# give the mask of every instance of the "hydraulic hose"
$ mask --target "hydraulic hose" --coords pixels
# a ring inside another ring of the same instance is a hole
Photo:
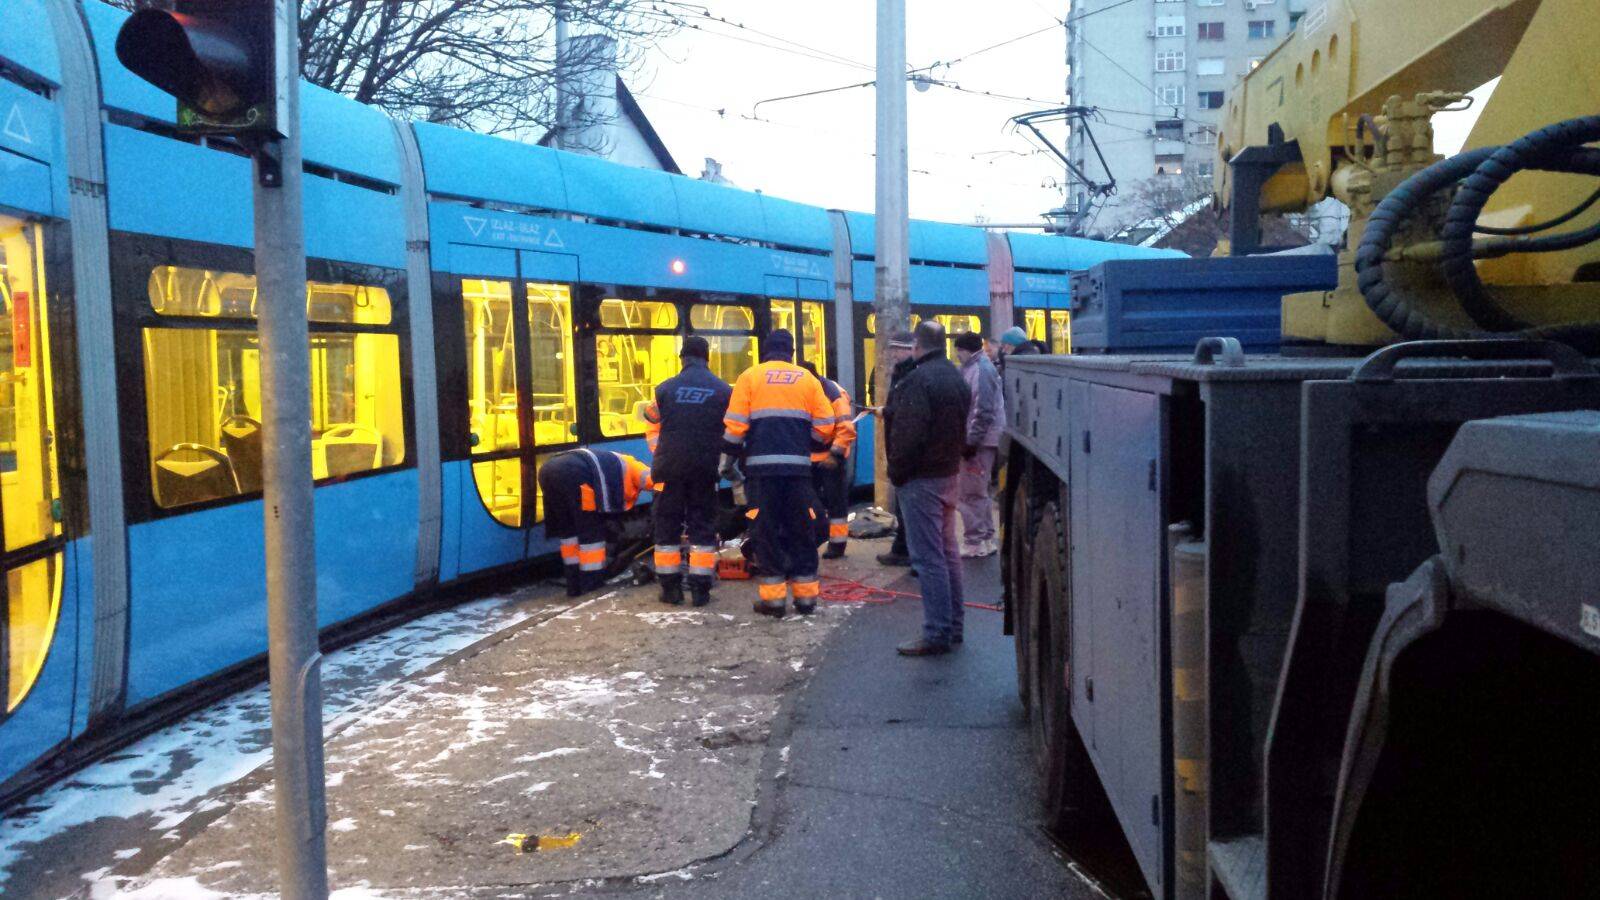
[[[1385,324],[1407,340],[1440,339],[1526,338],[1562,341],[1589,355],[1600,355],[1600,321],[1534,328],[1502,309],[1476,275],[1472,238],[1477,217],[1493,192],[1516,172],[1529,169],[1600,175],[1595,151],[1582,145],[1600,138],[1600,117],[1591,116],[1551,125],[1503,147],[1478,148],[1441,161],[1411,176],[1383,199],[1371,217],[1355,259],[1358,286],[1366,303]],[[1444,235],[1446,278],[1465,310],[1484,331],[1463,330],[1434,320],[1410,297],[1389,282],[1383,266],[1396,232],[1425,200],[1465,178],[1472,183],[1472,196],[1464,198],[1465,186],[1452,204]],[[1506,243],[1495,252],[1545,252],[1579,245],[1599,237],[1587,229],[1572,234]]]

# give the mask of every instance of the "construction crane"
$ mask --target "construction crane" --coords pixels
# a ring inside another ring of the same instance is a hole
[[[1600,46],[1600,13],[1592,0],[1430,0],[1426,4],[1378,0],[1328,0],[1306,13],[1293,34],[1234,89],[1219,135],[1218,206],[1231,213],[1232,254],[1259,252],[1259,214],[1299,211],[1331,195],[1350,207],[1352,218],[1336,291],[1288,297],[1284,305],[1284,338],[1298,344],[1366,349],[1405,338],[1525,334],[1559,337],[1600,353],[1593,328],[1579,326],[1600,302],[1600,244],[1595,241],[1596,151],[1581,148],[1597,137],[1594,113],[1600,109],[1600,72],[1593,64],[1594,47]],[[1447,163],[1433,151],[1432,116],[1469,103],[1467,93],[1499,77],[1462,154]],[[1496,148],[1518,146],[1506,151],[1499,173],[1473,178]],[[1564,225],[1576,228],[1555,237],[1535,237]]]

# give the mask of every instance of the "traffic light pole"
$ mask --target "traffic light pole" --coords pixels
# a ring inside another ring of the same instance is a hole
[[[297,0],[275,0],[274,36],[278,124],[287,137],[264,142],[256,151],[254,203],[264,442],[263,447],[264,512],[277,858],[282,896],[287,900],[325,900],[328,894],[325,839],[326,815],[314,544],[309,351],[299,104]]]
[[[877,0],[877,67],[876,90],[877,122],[874,309],[876,317],[875,339],[878,350],[874,392],[880,403],[887,399],[891,368],[885,348],[891,335],[909,327],[909,259],[907,114],[907,73],[905,35],[905,0]],[[875,500],[880,509],[893,510],[893,491],[886,473],[885,434],[875,441]]]

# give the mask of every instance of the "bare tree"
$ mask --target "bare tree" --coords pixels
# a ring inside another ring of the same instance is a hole
[[[380,108],[397,117],[460,126],[487,133],[536,133],[552,129],[557,122],[555,12],[559,0],[300,0],[301,73],[310,82]],[[575,34],[604,35],[613,41],[574,40],[564,65],[571,82],[584,83],[614,67],[620,72],[635,70],[645,53],[678,27],[676,15],[682,4],[673,0],[565,0],[566,18]],[[111,0],[122,7],[170,7],[170,0]],[[569,119],[578,130],[586,124],[582,104],[575,104]]]

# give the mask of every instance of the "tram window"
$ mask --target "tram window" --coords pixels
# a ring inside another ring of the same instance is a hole
[[[719,304],[697,304],[691,307],[690,322],[694,331],[735,331],[741,334],[733,335],[706,334],[710,351],[709,366],[713,373],[725,381],[732,383],[746,370],[758,363],[758,348],[755,336],[755,319],[753,310],[746,306]]]
[[[145,383],[151,474],[157,504],[170,508],[261,490],[262,482],[262,417],[259,337],[253,330],[149,328],[144,331]],[[399,337],[391,334],[313,332],[310,337],[313,478],[347,476],[401,463],[405,453],[400,381]]]
[[[60,568],[58,554],[52,554],[7,571],[8,611],[3,626],[7,665],[4,675],[6,713],[15,710],[31,689],[41,672],[55,632],[60,606]]]
[[[637,301],[611,298],[602,300],[599,311],[601,327],[609,329],[655,329],[674,330],[678,324],[678,314],[675,305],[664,301]]]
[[[1039,309],[1023,309],[1023,324],[1028,339],[1043,342],[1047,341],[1047,314],[1045,310]]]
[[[769,311],[772,330],[784,329],[798,335],[797,326],[796,305],[794,301],[773,299],[769,301]]]
[[[510,282],[463,279],[462,290],[468,365],[468,399],[472,454],[479,455],[519,447],[521,438],[517,402],[517,382]]]
[[[814,364],[820,373],[828,371],[827,354],[827,341],[825,304],[818,302],[803,302],[800,307],[804,323],[803,335],[800,337],[802,357]]]
[[[577,414],[574,337],[570,288],[562,285],[546,284],[528,284],[532,371],[531,398],[535,446],[548,446],[574,442],[577,437]]]
[[[255,278],[251,275],[174,266],[161,266],[153,269],[149,281],[148,293],[153,310],[160,315],[218,318],[251,319],[257,315]],[[307,282],[307,313],[309,321],[349,324],[386,325],[392,322],[392,304],[387,290],[376,286]]]
[[[601,434],[607,438],[644,434],[645,424],[637,413],[642,405],[653,401],[655,387],[680,371],[678,355],[682,339],[676,334],[600,334],[596,336],[597,381],[600,409]]]
[[[520,527],[522,515],[522,459],[520,455],[514,455],[509,457],[475,462],[473,466],[474,479],[484,506],[497,521],[511,527]]]
[[[158,506],[170,508],[259,491],[262,485],[261,355],[258,334],[248,321],[217,328],[155,327],[144,329],[145,393],[152,487]],[[310,338],[313,478],[341,477],[403,463],[405,451],[399,335],[361,331],[312,331]],[[150,302],[157,313],[241,318],[250,311],[255,292],[253,276],[163,265],[154,270],[149,280]],[[390,320],[389,294],[383,288],[308,282],[308,296],[319,318],[356,326]]]
[[[399,336],[390,334],[311,333],[313,433],[313,473],[315,478],[346,476],[402,463],[405,453],[400,377]],[[241,477],[242,488],[258,479]],[[229,441],[228,429],[223,430],[224,445]]]
[[[1063,310],[1055,310],[1050,312],[1050,339],[1051,353],[1065,355],[1070,353],[1070,312]]]
[[[691,308],[690,319],[692,328],[697,331],[714,330],[724,330],[753,332],[755,327],[753,310],[746,306],[714,304],[696,304]]]
[[[941,314],[933,317],[944,326],[947,336],[947,356],[952,360],[956,359],[954,343],[954,337],[959,334],[971,332],[981,334],[982,328],[980,317],[976,315],[958,314]]]
[[[40,226],[0,214],[0,495],[3,499],[4,546],[8,551],[28,546],[62,534],[56,510],[59,493],[53,400],[53,383],[47,310],[48,298],[40,249],[43,235]]]
[[[714,374],[730,384],[734,383],[743,372],[757,364],[758,348],[755,336],[706,335],[709,344],[710,356],[709,367]]]

